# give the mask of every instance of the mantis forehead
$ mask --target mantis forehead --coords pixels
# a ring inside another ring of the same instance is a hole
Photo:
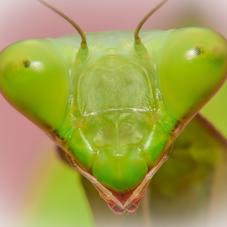
[[[129,109],[143,111],[147,111],[152,110],[153,100],[149,77],[145,69],[131,60],[119,55],[107,55],[98,60],[81,74],[78,83],[78,105],[82,115],[89,115],[112,110],[120,110]]]

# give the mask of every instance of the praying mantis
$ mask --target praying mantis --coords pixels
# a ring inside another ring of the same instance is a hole
[[[110,32],[85,34],[78,24],[44,1],[39,1],[67,20],[77,31],[80,35],[53,39],[27,40],[18,42],[9,46],[0,53],[0,89],[5,98],[16,108],[40,127],[55,141],[64,160],[94,184],[100,195],[115,213],[135,212],[153,176],[164,163],[171,153],[171,147],[175,140],[202,107],[220,87],[226,79],[227,61],[227,49],[226,40],[220,35],[210,29],[193,27],[164,31],[149,31],[141,32],[141,28],[148,18],[168,1],[163,1],[144,17],[133,32]]]

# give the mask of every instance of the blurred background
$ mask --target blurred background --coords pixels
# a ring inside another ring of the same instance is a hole
[[[22,207],[26,207],[30,203],[34,204],[34,197],[38,200],[36,196],[29,194],[33,193],[31,188],[38,192],[37,183],[41,186],[45,187],[45,183],[46,171],[52,171],[55,167],[55,160],[57,160],[54,150],[54,145],[42,131],[14,109],[0,95],[0,227],[20,227],[18,215],[21,211]],[[60,9],[80,24],[83,29],[87,32],[95,32],[111,30],[132,30],[147,11],[159,2],[159,0],[111,0],[107,1],[101,0],[48,0],[48,2]],[[74,29],[61,18],[43,6],[35,0],[31,1],[22,0],[18,1],[10,0],[0,0],[0,50],[13,42],[24,39],[37,38],[56,37],[74,34]],[[168,29],[192,25],[209,27],[227,37],[227,0],[171,0],[145,24],[145,29]],[[86,223],[88,227],[93,220],[90,213],[88,215],[89,223]],[[216,111],[224,111],[225,105]],[[85,223],[82,224],[76,224],[73,226],[85,226]],[[87,197],[80,190],[81,196]],[[54,204],[58,207],[62,204]],[[84,209],[88,206],[86,202]],[[36,226],[46,226],[42,224]],[[31,203],[30,197],[33,198]],[[26,208],[24,210],[26,216]],[[75,213],[79,211],[74,210]]]

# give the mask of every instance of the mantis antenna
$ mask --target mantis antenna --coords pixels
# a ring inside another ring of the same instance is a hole
[[[163,0],[165,1],[160,2],[157,6],[147,13],[141,21],[140,21],[135,30],[134,35],[135,42],[140,43],[141,41],[139,34],[140,31],[142,27],[149,18],[164,5],[168,0]]]
[[[87,42],[85,33],[83,31],[79,25],[70,18],[60,11],[52,6],[46,2],[42,0],[38,0],[39,2],[47,7],[62,17],[68,22],[76,29],[80,36],[82,40],[81,43],[81,47],[83,48],[87,48]]]

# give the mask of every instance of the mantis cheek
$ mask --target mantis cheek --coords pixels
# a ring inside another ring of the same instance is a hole
[[[75,129],[72,136],[72,139],[70,140],[69,147],[72,152],[77,159],[78,160],[79,160],[82,165],[83,165],[88,169],[90,169],[93,163],[95,152],[93,148],[89,143],[83,133],[80,129]]]
[[[117,192],[123,192],[128,191],[129,187],[131,189],[137,186],[142,180],[145,176],[148,170],[146,163],[141,156],[137,151],[129,151],[128,154],[122,156],[114,155],[110,152],[100,151],[92,168],[93,174],[102,184],[111,189]]]

